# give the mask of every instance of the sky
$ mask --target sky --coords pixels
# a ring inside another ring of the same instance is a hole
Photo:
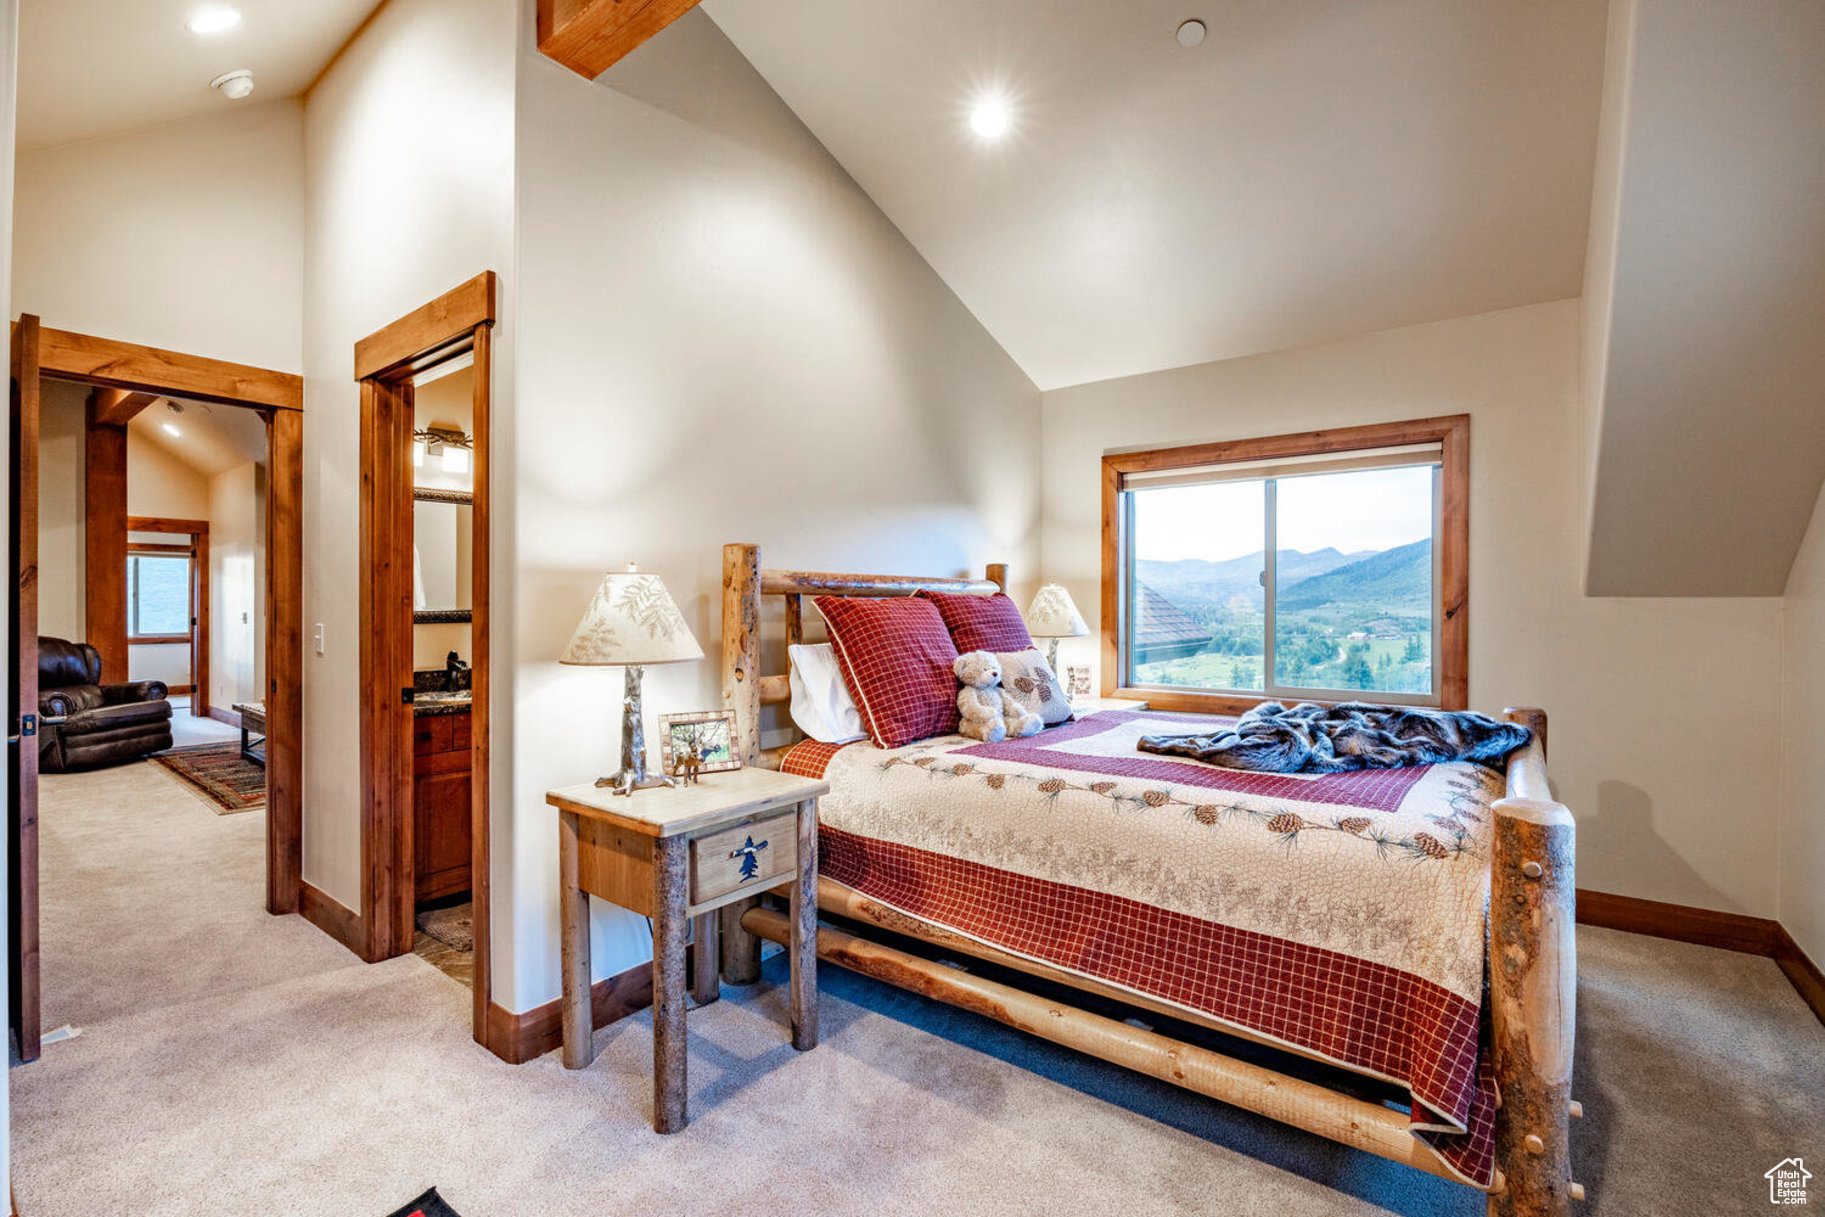
[[[1433,467],[1423,466],[1278,478],[1278,548],[1310,553],[1330,546],[1347,553],[1384,550],[1430,537],[1433,514]],[[1220,562],[1264,549],[1265,491],[1262,481],[1238,481],[1134,491],[1134,536],[1136,556],[1144,560],[1203,559]]]

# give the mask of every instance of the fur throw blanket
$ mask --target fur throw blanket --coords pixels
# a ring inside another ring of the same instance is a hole
[[[1138,741],[1140,751],[1192,757],[1224,768],[1281,773],[1322,773],[1474,760],[1501,768],[1510,752],[1531,740],[1531,730],[1521,724],[1499,721],[1480,714],[1346,703],[1333,706],[1302,704],[1290,710],[1278,702],[1266,702],[1246,712],[1233,727],[1196,735],[1149,735]]]

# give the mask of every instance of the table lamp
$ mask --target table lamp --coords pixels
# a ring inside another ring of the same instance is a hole
[[[1091,632],[1063,585],[1049,583],[1039,589],[1025,615],[1029,633],[1034,638],[1046,638],[1050,640],[1047,658],[1048,665],[1057,675],[1057,651],[1059,638],[1086,636]]]
[[[626,670],[620,770],[615,776],[598,779],[597,787],[613,786],[616,795],[631,795],[634,790],[674,784],[668,776],[647,774],[640,688],[645,665],[697,660],[704,655],[661,580],[630,563],[626,571],[607,572],[559,661],[568,665],[623,666]]]

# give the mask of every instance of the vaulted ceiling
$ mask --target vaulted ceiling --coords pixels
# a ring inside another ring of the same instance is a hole
[[[255,410],[163,397],[136,415],[127,426],[146,440],[163,449],[206,478],[249,463],[264,463],[268,460],[266,425]]]
[[[1382,329],[1580,294],[1605,46],[1601,0],[1304,0],[1015,0],[856,4],[853,0],[706,0],[713,19],[1042,389],[1306,344]],[[978,96],[1004,93],[1014,116],[1010,133],[996,142],[974,136],[966,119]],[[1181,47],[1174,30],[1192,16],[1208,24],[1202,46]]]
[[[210,81],[224,72],[245,68],[255,72],[254,100],[275,100],[301,93],[375,7],[379,0],[232,0],[244,17],[239,27],[207,38],[187,31],[185,23],[207,0],[21,0],[19,20],[18,79],[18,143],[21,149],[69,143],[197,116],[234,104],[210,88]]]

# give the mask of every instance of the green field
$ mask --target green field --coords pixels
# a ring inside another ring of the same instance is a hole
[[[1279,632],[1279,683],[1284,686],[1371,692],[1425,693],[1430,691],[1429,631],[1400,636],[1351,640],[1333,630],[1322,630],[1282,620]],[[1206,652],[1137,667],[1134,675],[1138,684],[1261,691],[1262,659],[1258,645],[1248,654]],[[1328,657],[1323,662],[1313,662],[1321,652]],[[1408,658],[1415,649],[1419,652],[1418,660]]]
[[[1429,541],[1365,555],[1281,552],[1280,570],[1311,570],[1282,584],[1276,606],[1276,684],[1284,688],[1391,693],[1431,692],[1432,566]],[[1168,637],[1179,639],[1194,627],[1209,635],[1200,653],[1138,664],[1133,677],[1139,684],[1249,691],[1263,690],[1264,604],[1258,581],[1259,560],[1247,558],[1227,563],[1140,563],[1137,573],[1147,584]]]

